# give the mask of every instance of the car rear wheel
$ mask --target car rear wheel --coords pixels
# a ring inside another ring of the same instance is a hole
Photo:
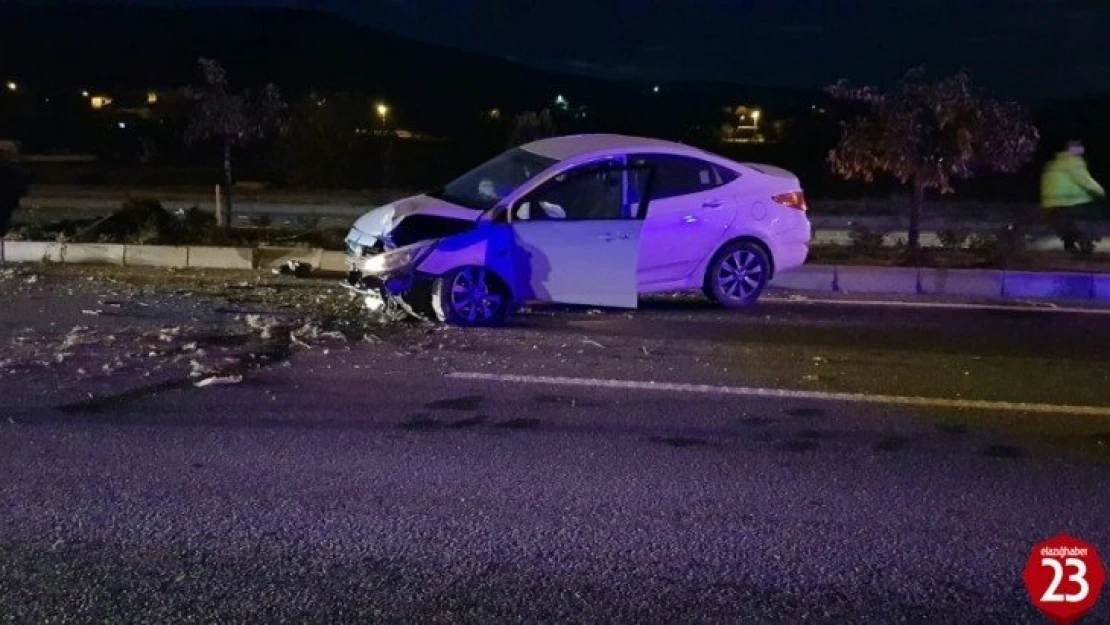
[[[469,266],[453,270],[436,280],[433,286],[431,302],[436,317],[439,321],[453,325],[470,327],[491,326],[503,323],[509,310],[510,300],[508,291],[498,277],[491,271],[483,267]]]
[[[770,260],[761,246],[751,241],[736,241],[726,245],[715,255],[708,268],[703,289],[707,297],[727,308],[745,308],[755,303],[765,288],[770,276],[771,267]]]

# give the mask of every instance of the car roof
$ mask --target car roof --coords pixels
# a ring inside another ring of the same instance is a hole
[[[589,154],[612,152],[618,153],[639,152],[657,150],[665,152],[701,155],[702,151],[687,145],[659,139],[611,134],[579,134],[546,138],[520,146],[525,150],[543,156],[561,161]]]

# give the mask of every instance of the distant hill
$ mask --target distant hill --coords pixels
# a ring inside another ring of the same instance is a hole
[[[182,86],[197,79],[197,57],[214,57],[226,66],[234,83],[243,85],[274,81],[293,94],[315,88],[365,90],[395,102],[423,118],[448,112],[498,107],[510,110],[535,109],[551,101],[556,93],[566,93],[570,101],[612,111],[634,109],[643,105],[655,111],[635,111],[640,114],[661,115],[666,111],[708,109],[735,102],[756,102],[769,106],[811,100],[815,94],[775,89],[755,89],[741,85],[698,83],[664,85],[661,95],[653,96],[650,86],[557,74],[497,59],[414,41],[363,27],[329,13],[287,9],[217,8],[153,8],[117,5],[36,5],[0,3],[0,76],[11,75],[26,83],[65,90],[79,86],[96,89]]]
[[[196,76],[196,58],[206,55],[221,60],[240,82],[278,81],[293,88],[364,87],[399,84],[414,85],[435,83],[444,88],[465,88],[468,95],[494,84],[492,78],[540,79],[537,72],[525,71],[510,63],[420,43],[364,28],[328,13],[286,9],[214,8],[151,8],[117,5],[37,6],[11,3],[0,5],[0,20],[5,34],[0,39],[0,67],[35,82],[84,83],[118,87],[185,84]]]

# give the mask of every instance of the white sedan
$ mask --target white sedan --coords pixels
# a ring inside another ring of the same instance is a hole
[[[548,138],[506,151],[441,188],[373,210],[358,219],[348,235],[349,287],[363,295],[369,308],[378,309],[397,301],[430,312],[443,322],[464,325],[496,325],[519,306],[536,301],[603,307],[635,308],[641,294],[698,290],[725,307],[740,308],[754,303],[774,274],[804,264],[812,235],[803,190],[796,175],[774,166],[734,162],[690,146],[647,138],[596,134]]]

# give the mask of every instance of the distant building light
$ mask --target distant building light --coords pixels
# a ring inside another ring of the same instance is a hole
[[[655,85],[653,88],[653,93],[654,93],[658,94],[660,91],[660,87],[659,85]]]
[[[555,100],[555,104],[563,108],[567,108],[568,102],[562,94],[558,94]]]
[[[18,91],[19,87],[19,85],[14,81],[8,81],[6,84],[7,89],[12,92],[14,92]]]
[[[497,108],[493,108],[488,112],[488,116],[492,119],[499,119],[501,116],[501,110]]]
[[[147,93],[147,104],[156,104],[158,101],[158,94],[152,90]]]
[[[87,90],[82,90],[81,92],[81,96],[85,98],[88,98],[90,94],[89,93]]]
[[[99,95],[90,97],[90,104],[93,109],[97,110],[102,109],[106,107],[112,103],[112,99],[110,97],[102,95]]]
[[[118,127],[121,129],[126,129],[126,123],[121,121],[122,122],[118,122]]]

